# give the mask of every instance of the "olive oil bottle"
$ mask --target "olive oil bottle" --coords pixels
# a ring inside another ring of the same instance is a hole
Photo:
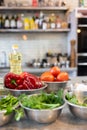
[[[17,73],[15,74],[20,74],[22,71],[21,62],[22,64],[22,55],[19,51],[18,49],[18,45],[13,45],[12,47],[12,51],[9,55],[10,71],[10,72]]]

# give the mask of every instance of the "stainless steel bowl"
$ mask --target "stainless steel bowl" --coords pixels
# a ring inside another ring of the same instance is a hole
[[[10,89],[5,87],[5,89],[9,92],[14,96],[18,96],[22,94],[28,94],[26,95],[39,93],[43,91],[44,91],[47,86],[47,84],[44,84],[43,87],[36,89],[35,89],[22,90]]]
[[[20,103],[21,107],[23,107],[25,111],[26,116],[27,114],[28,119],[31,119],[39,123],[49,123],[53,122],[59,117],[61,113],[63,108],[64,108],[65,104],[65,101],[64,104],[56,108],[52,109],[43,109],[39,110],[37,109],[33,109],[23,106],[24,105]],[[30,96],[32,96],[31,94]]]
[[[5,115],[5,112],[7,111],[1,110],[0,113],[0,126],[2,126],[10,122],[12,119],[14,115],[13,113],[9,114],[10,115]]]
[[[46,92],[48,93],[52,92],[56,92],[60,89],[65,89],[67,86],[68,81],[65,81],[61,82],[45,82],[48,86],[47,85]]]
[[[87,107],[78,105],[71,103],[65,98],[65,101],[67,104],[71,113],[76,117],[82,119],[87,119]]]

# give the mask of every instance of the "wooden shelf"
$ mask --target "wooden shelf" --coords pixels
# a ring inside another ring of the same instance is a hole
[[[33,32],[31,33],[38,32],[36,33],[43,32],[41,33],[46,32],[50,32],[48,33],[53,32],[69,32],[71,30],[67,28],[68,29],[48,29],[44,30],[40,29],[36,30],[31,30],[17,29],[0,29],[0,33],[8,33],[6,32],[11,33],[18,33],[16,32],[21,33],[19,32],[24,33],[22,32],[27,33],[29,32],[29,33]]]
[[[68,8],[64,6],[65,7],[12,7],[0,6],[0,12],[5,12],[3,13],[9,12],[10,14],[12,10],[12,12],[16,11],[20,12],[25,11],[30,11],[28,12],[33,11],[41,11],[39,10],[47,11],[68,11]],[[48,32],[49,33],[54,32],[58,33],[57,32],[63,33],[61,32],[66,32],[66,33],[70,31],[70,29],[68,28],[64,29],[50,29],[42,30],[44,29],[31,30],[17,29],[0,29],[0,33],[35,33],[33,32],[41,33],[39,32],[44,33]],[[62,12],[64,13],[66,12]]]
[[[8,10],[8,11],[11,10],[56,10],[63,11],[67,11],[69,9],[66,7],[12,7],[0,6],[0,11],[1,11],[5,10],[3,11]]]

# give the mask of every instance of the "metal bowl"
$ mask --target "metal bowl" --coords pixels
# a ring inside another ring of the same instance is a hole
[[[47,84],[43,84],[43,87],[36,89],[35,89],[22,90],[10,89],[5,87],[5,91],[6,90],[12,94],[14,96],[18,96],[22,94],[28,94],[26,95],[39,93],[43,91],[44,91],[47,86]]]
[[[2,126],[10,122],[12,119],[14,115],[13,113],[9,114],[10,115],[5,115],[6,110],[5,112],[5,110],[1,110],[0,113],[0,126]]]
[[[67,86],[68,81],[58,82],[49,82],[45,81],[45,82],[48,86],[47,85],[46,92],[48,93],[52,92],[56,92],[60,89],[65,89]]]
[[[56,121],[56,119],[60,116],[61,112],[65,105],[65,101],[64,104],[56,108],[52,109],[43,109],[39,110],[37,109],[33,109],[23,106],[22,102],[21,104],[20,102],[21,107],[23,107],[25,111],[26,116],[27,114],[28,119],[31,119],[39,123],[50,123]],[[35,95],[37,94],[33,94],[33,96]],[[30,96],[32,96],[31,94]]]
[[[64,99],[68,106],[70,111],[72,114],[73,115],[78,118],[82,119],[86,119],[87,121],[87,107],[79,105],[78,105],[71,103],[64,97]]]

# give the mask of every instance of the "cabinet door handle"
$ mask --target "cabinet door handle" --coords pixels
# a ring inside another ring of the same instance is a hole
[[[82,66],[87,66],[87,62],[83,63],[77,63],[77,65]]]

